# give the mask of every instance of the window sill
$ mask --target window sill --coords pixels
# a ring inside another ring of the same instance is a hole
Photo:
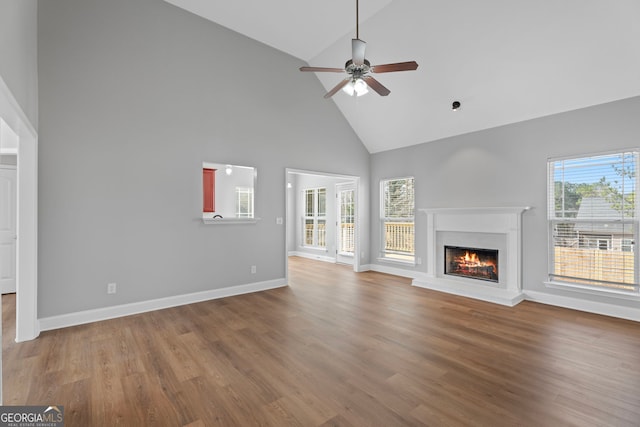
[[[218,225],[223,224],[256,224],[261,218],[202,218],[203,223],[209,225],[214,224]]]
[[[382,257],[378,257],[377,260],[379,262],[398,265],[415,267],[416,265],[415,261],[404,260],[391,258]]]
[[[629,291],[610,289],[604,289],[598,288],[566,282],[552,281],[545,281],[544,283],[546,287],[550,288],[597,295],[632,300],[636,300],[640,299],[640,293],[637,291]]]
[[[354,257],[354,253],[350,252],[338,252],[338,255],[341,256],[345,257],[349,257],[353,258]]]
[[[299,246],[303,249],[307,250],[311,250],[321,252],[328,252],[326,247],[310,246],[306,246],[302,245],[304,246]]]

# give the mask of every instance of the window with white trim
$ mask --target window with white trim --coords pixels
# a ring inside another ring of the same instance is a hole
[[[384,259],[401,262],[414,263],[415,257],[415,218],[415,200],[414,177],[381,180],[381,205],[380,209],[381,239],[380,257]]]
[[[581,157],[549,160],[548,165],[549,274],[549,279],[554,284],[613,292],[638,293],[638,260],[635,245],[637,241],[638,224],[637,205],[635,194],[638,184],[638,151],[626,151],[622,152]]]
[[[304,209],[304,217],[302,218],[303,236],[303,246],[313,247],[326,248],[326,188],[315,188],[313,189],[307,189],[303,191]]]
[[[235,191],[236,195],[236,218],[254,218],[254,189],[250,187],[236,187]]]

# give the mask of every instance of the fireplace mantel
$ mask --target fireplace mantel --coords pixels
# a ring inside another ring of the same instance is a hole
[[[413,285],[510,306],[514,306],[523,300],[521,269],[522,243],[521,216],[531,207],[478,207],[476,208],[434,208],[418,209],[418,211],[427,215],[427,249],[426,264],[427,272],[413,280]],[[492,236],[500,241],[501,250],[505,252],[504,256],[507,261],[504,273],[505,278],[497,285],[482,283],[472,279],[444,277],[438,270],[437,266],[443,246],[439,241],[453,234],[460,236],[466,236],[470,239],[481,239],[485,236]]]
[[[418,209],[419,212],[430,214],[517,214],[519,215],[531,209],[531,207],[527,206],[525,207],[482,207],[460,208],[426,208]]]

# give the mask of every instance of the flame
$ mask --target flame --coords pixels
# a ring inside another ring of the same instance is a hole
[[[477,254],[478,253],[466,251],[465,252],[464,256],[460,256],[458,262],[461,267],[486,267],[491,266],[496,267],[494,262],[481,261]]]
[[[452,274],[480,278],[487,278],[487,280],[493,280],[497,281],[498,269],[498,261],[497,256],[493,257],[488,255],[484,257],[484,251],[477,252],[472,249],[469,250],[459,251],[452,256],[444,274]]]

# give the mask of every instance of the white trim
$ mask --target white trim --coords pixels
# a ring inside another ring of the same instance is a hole
[[[301,245],[300,248],[306,250],[319,252],[328,253],[328,249],[326,247],[314,246],[309,246]]]
[[[564,296],[554,295],[537,291],[525,291],[525,299],[529,301],[551,305],[569,309],[577,310],[597,314],[635,321],[640,321],[640,308],[626,307],[618,305],[600,302],[588,301],[583,299]]]
[[[151,300],[71,313],[39,319],[41,331],[51,330],[111,319],[158,310],[189,304],[244,294],[267,290],[287,286],[286,278],[272,280],[193,293]]]
[[[640,300],[640,294],[636,291],[627,291],[612,289],[600,289],[586,285],[581,285],[577,283],[556,281],[545,281],[544,283],[546,287],[550,288],[559,289],[570,291],[576,291],[582,293],[590,293],[595,295],[604,296],[629,300],[636,301]]]
[[[413,267],[415,267],[417,264],[415,260],[415,255],[413,261],[407,261],[399,259],[383,257],[377,257],[376,260],[377,261],[382,263],[393,264],[400,266]]]
[[[570,155],[554,157],[548,157],[547,160],[548,163],[557,161],[570,160],[579,158],[596,157],[609,155],[619,153],[636,152],[640,152],[640,147],[636,146],[637,147],[630,147],[619,149],[603,151],[584,153],[578,153]]]
[[[466,284],[443,278],[435,278],[425,274],[413,280],[412,285],[418,287],[429,289],[452,294],[481,300],[511,307],[516,305],[525,299],[525,294],[517,290],[509,290],[494,288],[485,286],[474,288],[472,291]]]
[[[214,225],[218,225],[227,224],[225,225],[234,224],[255,224],[262,219],[260,218],[213,218],[209,217],[207,218],[203,217],[202,220],[204,224],[211,225],[216,224]]]
[[[38,134],[17,101],[0,75],[0,116],[4,121],[18,136],[17,209],[17,232],[18,238],[16,252],[16,282],[17,289],[16,308],[16,342],[31,340],[37,337],[39,333],[37,318],[37,274],[38,232],[37,228],[38,218],[37,210],[38,188]]]
[[[309,259],[321,261],[331,263],[336,263],[336,259],[329,256],[316,255],[308,253],[297,251],[289,251],[287,256],[296,256]]]
[[[533,208],[529,206],[521,207],[481,207],[459,208],[421,208],[417,210],[426,214],[520,214]]]
[[[389,266],[377,264],[371,264],[367,265],[363,265],[361,271],[374,271],[393,275],[403,277],[415,279],[421,276],[423,273],[415,271]]]

